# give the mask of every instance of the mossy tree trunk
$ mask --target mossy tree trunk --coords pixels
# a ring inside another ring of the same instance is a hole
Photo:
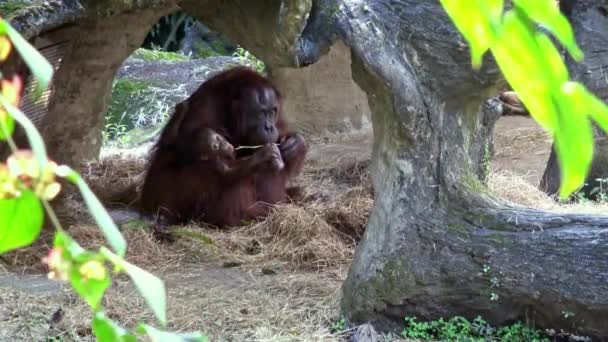
[[[585,84],[587,88],[604,101],[608,101],[608,82],[605,71],[608,66],[608,2],[601,0],[573,0],[566,2],[562,1],[566,6],[561,8],[569,18],[575,31],[576,39],[585,53],[585,59],[579,63],[575,62],[568,54],[565,58],[572,78]],[[607,183],[603,180],[608,178],[608,138],[605,133],[596,127],[594,130],[595,144],[593,163],[585,184],[579,191],[580,194],[590,199],[596,200],[602,198],[601,193],[608,194]],[[551,196],[558,195],[561,181],[558,159],[553,146],[539,187]]]
[[[512,206],[493,196],[483,184],[493,125],[501,111],[499,104],[485,99],[496,94],[502,78],[489,57],[480,71],[471,70],[468,49],[437,1],[378,0],[373,1],[319,1],[313,8],[299,43],[299,62],[312,64],[334,39],[343,39],[353,52],[353,77],[368,95],[374,127],[373,177],[376,202],[364,237],[357,249],[351,270],[343,288],[342,310],[353,323],[371,321],[381,328],[399,327],[404,316],[415,315],[424,319],[461,315],[472,318],[479,314],[494,324],[505,324],[517,319],[530,319],[540,327],[564,328],[596,336],[607,336],[608,290],[607,217],[580,215],[561,215]]]

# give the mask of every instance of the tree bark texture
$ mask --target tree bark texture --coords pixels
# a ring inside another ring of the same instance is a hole
[[[183,10],[196,17],[214,30],[223,33],[266,62],[276,67],[283,66],[292,66],[299,65],[295,51],[296,41],[300,35],[306,23],[313,0],[292,0],[288,1],[276,0],[259,1],[241,0],[208,1],[192,0],[182,0],[178,3]]]
[[[43,118],[41,132],[47,145],[49,154],[53,159],[77,168],[80,161],[97,159],[101,148],[105,109],[109,101],[114,75],[122,63],[143,41],[151,26],[169,10],[165,9],[154,9],[138,10],[104,18],[95,18],[82,20],[71,30],[72,34],[67,37],[69,43],[66,47],[61,66],[54,76],[53,86],[56,90],[50,100],[48,114]]]
[[[74,22],[85,17],[87,13],[86,9],[79,0],[49,0],[33,5],[29,5],[25,8],[9,18],[11,24],[24,38],[29,39],[43,33]]]
[[[495,65],[488,56],[481,71],[471,70],[468,49],[437,1],[316,1],[299,43],[300,61],[313,63],[334,39],[343,39],[353,52],[353,77],[368,95],[374,128],[373,175],[376,202],[364,237],[357,249],[351,270],[343,288],[342,308],[349,319],[356,323],[371,321],[383,328],[400,327],[404,316],[413,315],[426,319],[458,315],[472,318],[478,314],[495,324],[505,324],[517,319],[528,319],[541,327],[562,328],[599,337],[608,336],[605,318],[608,311],[608,218],[582,215],[561,215],[508,205],[488,192],[482,181],[494,123],[502,110],[496,102],[484,102],[504,83]]]
[[[606,77],[606,69],[608,65],[608,3],[603,0],[576,0],[564,2],[569,6],[562,9],[569,18],[574,29],[577,41],[585,53],[585,59],[579,63],[573,60],[570,56],[566,55],[566,62],[573,79],[582,83],[593,93],[604,101],[608,101],[608,81]],[[600,196],[598,190],[606,191],[606,183],[597,179],[608,179],[608,136],[596,126],[594,130],[595,141],[593,162],[585,184],[578,192],[591,200],[597,200]],[[553,146],[547,165],[540,183],[540,188],[551,196],[558,195],[561,182],[559,163]]]

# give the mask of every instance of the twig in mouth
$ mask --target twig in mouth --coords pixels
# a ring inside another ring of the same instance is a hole
[[[250,146],[242,145],[237,147],[233,150],[248,149],[257,149],[262,147],[265,145],[258,145]],[[279,146],[279,144],[275,143],[273,143],[274,145]]]

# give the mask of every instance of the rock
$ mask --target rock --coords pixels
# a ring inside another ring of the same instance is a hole
[[[263,267],[261,270],[264,275],[274,275],[278,273],[278,268],[274,267]]]
[[[132,149],[153,141],[157,138],[163,124],[172,113],[175,104],[189,97],[205,80],[226,69],[243,63],[236,57],[213,57],[201,59],[189,59],[183,55],[158,52],[147,52],[141,49],[126,60],[117,72],[113,85],[111,101],[105,114],[106,122],[104,131],[106,143],[116,140],[119,144],[111,144],[123,148]],[[153,57],[160,59],[149,60]]]
[[[243,261],[237,260],[229,260],[231,261],[227,261],[223,262],[222,267],[227,268],[237,267],[242,265],[243,263]]]
[[[146,60],[132,56],[123,63],[116,74],[116,79],[127,79],[136,81],[149,82],[167,89],[182,90],[173,95],[177,98],[184,99],[191,95],[200,85],[204,81],[216,74],[230,67],[242,64],[238,58],[225,56],[214,57],[195,59],[189,59],[181,61],[151,60]]]
[[[379,337],[377,333],[371,324],[367,323],[358,327],[356,331],[352,337],[352,342],[379,342]]]
[[[199,21],[194,21],[190,23],[187,23],[184,29],[184,37],[180,43],[180,51],[186,55],[190,55],[204,58],[212,56],[221,56],[232,55],[238,46],[232,42],[222,34],[211,30],[203,23]]]

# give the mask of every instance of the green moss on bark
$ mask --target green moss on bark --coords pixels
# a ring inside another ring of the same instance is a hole
[[[4,2],[0,3],[0,17],[6,18],[9,19],[16,13],[30,5],[26,2],[22,1],[12,1],[11,0]]]

